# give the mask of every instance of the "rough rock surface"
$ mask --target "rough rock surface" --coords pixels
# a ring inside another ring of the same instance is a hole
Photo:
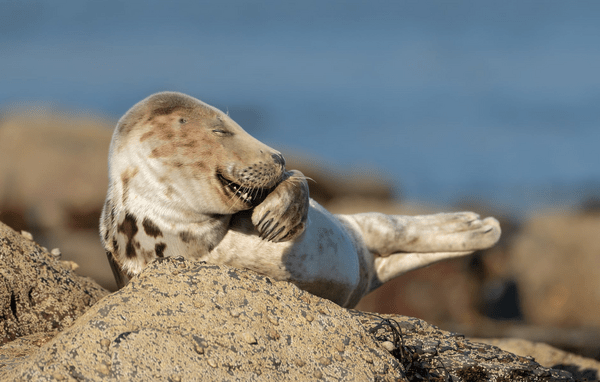
[[[25,343],[20,356],[4,361],[0,354],[0,380],[169,380],[174,381],[197,380],[317,380],[371,381],[400,380],[461,380],[466,381],[491,380],[564,381],[573,380],[568,372],[543,368],[532,360],[505,352],[493,346],[469,342],[461,336],[442,331],[419,319],[399,316],[380,316],[343,309],[331,302],[311,295],[286,282],[278,282],[249,271],[179,259],[166,258],[155,261],[123,289],[99,301],[71,326],[37,349],[30,341]]]
[[[0,223],[0,345],[22,336],[40,332],[54,332],[69,326],[91,306],[108,293],[90,279],[79,276],[66,267],[51,254],[2,223]]]
[[[496,346],[506,351],[523,356],[532,356],[542,366],[567,370],[581,379],[586,379],[589,381],[597,381],[600,377],[600,362],[593,359],[582,357],[553,347],[544,343],[538,343],[516,338],[502,338],[498,339],[470,339],[475,342],[481,342]]]

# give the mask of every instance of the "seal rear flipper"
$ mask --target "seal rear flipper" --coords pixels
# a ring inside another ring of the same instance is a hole
[[[383,257],[375,257],[374,262],[374,267],[375,273],[372,278],[367,293],[372,291],[387,282],[410,271],[425,267],[440,261],[466,256],[474,252],[474,250],[467,251],[447,252],[415,253],[396,253]]]
[[[126,285],[129,281],[129,278],[125,272],[124,272],[119,264],[114,257],[112,253],[107,251],[106,254],[116,282],[118,289],[120,289]]]

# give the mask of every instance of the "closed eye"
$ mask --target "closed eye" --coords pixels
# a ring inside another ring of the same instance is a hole
[[[217,116],[216,121],[213,121],[213,122],[210,127],[212,128],[212,132],[216,135],[221,137],[233,135],[233,133],[228,130],[225,125],[221,117],[222,116]]]
[[[212,132],[217,135],[220,136],[227,136],[232,135],[232,133],[228,131],[221,129],[213,129]]]

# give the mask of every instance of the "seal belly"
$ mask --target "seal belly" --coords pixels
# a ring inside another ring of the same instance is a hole
[[[360,282],[360,270],[354,242],[336,218],[311,198],[306,228],[303,234],[291,241],[274,243],[260,238],[248,217],[241,215],[232,221],[230,229],[218,246],[206,258],[208,262],[223,263],[231,266],[250,269],[262,274],[266,274],[279,280],[290,281],[305,290],[343,305]]]
[[[337,219],[311,198],[307,228],[304,233],[283,257],[282,260],[292,276],[291,280],[301,288],[319,296],[324,297],[344,306],[350,295],[360,283],[360,265],[358,260],[356,244]]]

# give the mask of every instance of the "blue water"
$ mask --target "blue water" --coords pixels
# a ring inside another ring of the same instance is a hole
[[[305,152],[324,163],[351,168],[376,169],[395,183],[403,199],[446,204],[469,198],[517,213],[558,204],[576,204],[600,191],[600,2],[530,1],[293,1],[113,1],[0,1],[0,107],[31,102],[50,102],[67,109],[83,109],[117,118],[136,102],[159,89],[187,92],[226,111],[252,134],[285,152]]]

